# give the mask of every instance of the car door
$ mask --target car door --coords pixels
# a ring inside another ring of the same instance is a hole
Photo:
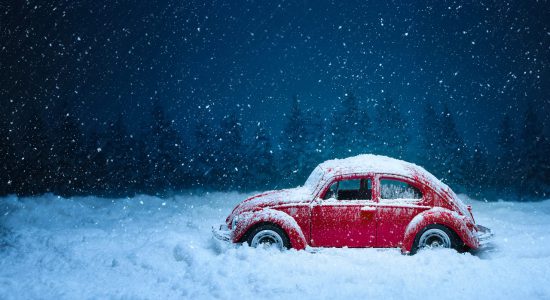
[[[376,241],[376,225],[375,220],[376,208],[375,203],[372,199],[372,177],[360,176],[341,178],[333,180],[326,191],[317,199],[312,203],[310,244],[315,247],[373,247]]]
[[[412,219],[418,214],[430,208],[426,202],[426,191],[423,186],[407,178],[396,176],[391,176],[378,176],[375,180],[375,197],[378,203],[378,208],[376,213],[377,225],[377,236],[376,247],[399,247],[403,239],[406,228]]]

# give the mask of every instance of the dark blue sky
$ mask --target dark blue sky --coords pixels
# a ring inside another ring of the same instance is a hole
[[[397,99],[402,112],[415,122],[425,102],[448,103],[457,113],[457,120],[464,135],[484,138],[492,134],[503,113],[510,112],[518,121],[526,105],[536,105],[548,131],[550,108],[550,4],[546,1],[331,1],[72,1],[17,1],[1,5],[0,85],[0,101],[39,102],[46,112],[61,99],[67,99],[80,113],[84,122],[91,125],[112,118],[122,111],[130,123],[147,113],[153,99],[161,99],[175,120],[184,127],[191,126],[199,108],[217,117],[231,111],[241,111],[246,122],[268,121],[278,130],[283,114],[289,110],[291,95],[298,94],[305,108],[314,108],[329,114],[339,97],[351,91],[367,106],[374,106],[377,100],[387,95]]]

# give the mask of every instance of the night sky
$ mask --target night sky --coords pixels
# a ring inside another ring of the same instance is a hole
[[[505,112],[511,113],[514,120],[520,118],[526,105],[535,105],[548,132],[550,109],[550,5],[547,1],[284,1],[68,1],[15,1],[0,4],[0,71],[0,102],[21,105],[30,102],[38,103],[46,113],[61,99],[67,100],[78,113],[84,124],[93,127],[122,113],[130,126],[139,126],[140,114],[146,114],[154,99],[162,101],[172,118],[185,130],[190,129],[197,115],[217,118],[231,112],[241,113],[245,122],[267,121],[275,132],[279,130],[294,94],[298,94],[304,109],[314,108],[329,116],[337,101],[347,93],[354,93],[365,107],[374,107],[377,100],[388,95],[396,100],[403,114],[414,122],[425,102],[446,103],[457,113],[457,122],[462,134],[473,141],[482,140],[491,135]]]

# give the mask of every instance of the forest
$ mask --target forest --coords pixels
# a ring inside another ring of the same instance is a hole
[[[93,126],[85,125],[64,100],[46,111],[31,103],[20,105],[12,103],[1,107],[0,182],[0,194],[35,195],[50,193],[67,196],[80,195],[97,195],[113,197],[131,196],[136,194],[169,195],[185,190],[256,191],[301,185],[315,166],[324,160],[366,153],[385,155],[410,161],[424,167],[453,188],[457,192],[483,197],[489,195],[504,199],[542,199],[550,194],[550,141],[533,105],[527,105],[521,115],[504,115],[491,137],[495,140],[472,144],[456,124],[458,116],[444,103],[426,103],[415,112],[416,124],[411,124],[411,119],[404,116],[397,103],[391,96],[364,102],[349,92],[335,102],[331,115],[324,115],[312,108],[306,107],[293,95],[291,109],[284,115],[283,128],[277,133],[268,124],[254,121],[237,109],[219,117],[198,113],[194,122],[179,122],[171,118],[159,100],[155,101],[139,128],[128,126],[122,113],[115,119]]]

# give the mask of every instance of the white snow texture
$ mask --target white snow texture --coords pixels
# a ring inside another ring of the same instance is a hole
[[[550,201],[527,203],[500,202],[486,203],[465,198],[465,202],[472,205],[476,221],[491,228],[496,234],[489,250],[474,254],[459,254],[450,250],[425,250],[413,256],[402,255],[398,249],[323,249],[319,251],[286,251],[266,250],[225,244],[211,238],[211,226],[223,222],[234,206],[249,195],[234,193],[207,193],[162,199],[148,196],[114,200],[91,197],[65,199],[51,195],[21,199],[14,197],[0,198],[0,299],[383,299],[550,299]]]

